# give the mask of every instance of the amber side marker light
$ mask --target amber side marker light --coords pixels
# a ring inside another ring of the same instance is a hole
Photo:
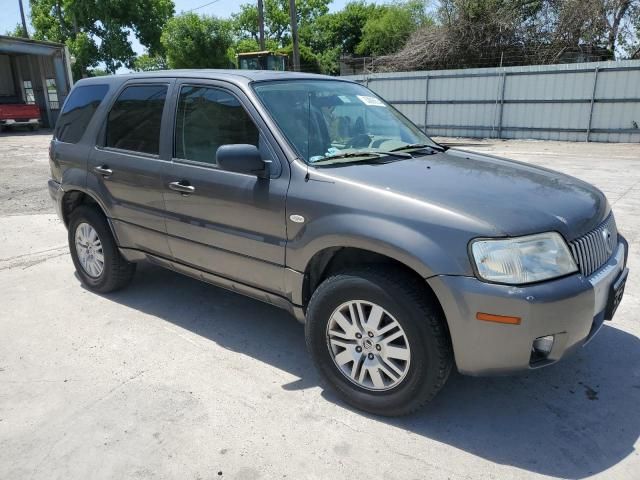
[[[507,324],[518,325],[522,322],[520,317],[505,316],[485,313],[481,312],[477,312],[476,319],[479,320],[490,322]]]

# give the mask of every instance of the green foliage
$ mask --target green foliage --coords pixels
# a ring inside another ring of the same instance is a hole
[[[134,71],[149,71],[162,70],[167,69],[167,63],[166,59],[162,56],[156,55],[151,55],[148,53],[140,55],[135,59],[133,66]]]
[[[629,17],[630,21],[629,29],[632,33],[629,35],[620,35],[619,43],[623,49],[626,55],[625,56],[630,59],[640,59],[640,2],[633,5],[630,9]]]
[[[301,39],[317,51],[339,47],[341,52],[349,54],[355,53],[358,45],[362,40],[363,30],[368,21],[379,17],[388,7],[371,3],[364,0],[356,0],[347,3],[341,11],[321,16],[313,25],[305,25],[300,31]]]
[[[9,30],[5,32],[6,37],[7,36],[18,37],[27,37],[27,33],[25,32],[23,27],[21,23],[17,23],[13,30]]]
[[[99,68],[95,68],[88,70],[88,76],[91,77],[97,77],[110,75],[110,72],[106,71],[105,69]]]
[[[162,33],[161,41],[166,53],[167,61],[169,68],[228,68],[230,64],[228,52],[233,43],[230,21],[208,16],[199,16],[194,13],[188,13],[171,19],[167,23]]]
[[[280,46],[284,46],[290,38],[290,25],[289,0],[264,0],[265,38],[273,40]],[[259,38],[258,31],[258,15],[256,2],[241,4],[240,12],[232,16],[234,34],[238,39],[253,38],[257,42]],[[296,8],[298,25],[301,32],[307,25],[311,25],[320,17],[327,14],[330,0],[296,0]]]
[[[258,46],[259,39],[258,16],[258,11],[255,3],[250,4],[242,4],[240,7],[240,12],[232,15],[232,28],[234,35],[240,39],[240,41],[253,39]]]
[[[320,68],[320,72],[324,74],[331,75],[338,75],[340,72],[340,56],[341,52],[340,47],[335,47],[330,49],[326,49],[323,51],[317,54],[317,57]]]
[[[72,38],[67,39],[66,43],[74,59],[72,66],[73,77],[77,79],[89,75],[88,67],[95,67],[99,61],[99,51],[97,45],[86,32],[80,32]]]
[[[318,58],[309,47],[303,44],[299,44],[300,60],[300,71],[310,73],[321,73],[322,71]],[[283,53],[289,56],[288,64],[293,65],[293,45],[290,44],[278,50],[279,53]]]
[[[300,40],[310,46],[317,54],[322,73],[334,75],[339,73],[340,54],[352,55],[356,53],[356,49],[362,40],[363,30],[368,20],[377,16],[384,7],[372,3],[368,3],[364,0],[356,0],[347,3],[341,11],[320,16],[313,24],[306,23],[300,30]]]
[[[402,48],[412,33],[420,27],[434,22],[425,14],[424,3],[418,0],[413,0],[407,2],[384,5],[375,10],[367,20],[362,31],[362,37],[355,50],[356,53],[366,55],[383,55],[393,53]]]
[[[256,52],[261,50],[258,41],[252,38],[245,38],[234,43],[228,50],[227,55],[230,63],[237,67],[237,62],[236,55],[242,53]],[[267,39],[265,43],[265,49],[271,51],[276,51],[279,49],[279,45],[272,39]]]
[[[67,44],[75,60],[73,71],[76,78],[88,75],[90,69],[102,62],[108,72],[113,73],[122,66],[132,67],[135,56],[128,37],[130,33],[136,36],[140,42],[153,55],[162,53],[160,38],[163,26],[174,13],[174,5],[172,0],[30,0],[31,8],[31,21],[34,28],[34,38],[53,41]]]
[[[402,47],[411,34],[418,28],[434,22],[424,10],[424,1],[414,0],[379,5],[362,0],[355,0],[346,4],[341,11],[320,16],[312,23],[304,24],[300,29],[300,39],[316,52],[323,73],[334,74],[339,73],[339,62],[341,54],[350,55],[356,54],[369,55],[380,55],[394,52]]]

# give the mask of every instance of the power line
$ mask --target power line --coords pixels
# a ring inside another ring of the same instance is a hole
[[[200,9],[218,2],[219,0],[214,0],[212,1],[207,3],[191,9],[186,11],[186,13],[187,13]]]

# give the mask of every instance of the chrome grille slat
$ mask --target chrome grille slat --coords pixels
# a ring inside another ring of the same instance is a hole
[[[606,249],[607,247],[603,240],[603,242],[598,242],[598,245],[599,265],[601,265],[607,260]],[[600,237],[603,239],[601,231],[600,233]]]
[[[594,271],[595,269],[596,263],[597,265],[595,256],[596,255],[595,248],[595,244],[593,240],[593,233],[589,233],[587,239],[587,243],[589,263],[589,267],[590,271]]]
[[[588,236],[584,237],[586,238],[581,239],[581,245],[583,249],[583,253],[584,265],[585,271],[591,271],[591,263],[589,251],[590,251],[588,239]]]
[[[589,248],[591,249],[590,254],[591,265],[591,269],[592,273],[597,267],[598,263],[598,249],[596,246],[597,243],[593,237],[595,236],[592,231],[589,235]]]
[[[599,246],[603,244],[603,242],[598,242],[595,235],[592,232],[591,237],[591,242],[593,245],[593,264],[596,265],[603,265],[600,263],[602,260],[600,257],[600,250]],[[598,233],[601,237],[603,235],[598,232]]]
[[[586,257],[583,242],[581,239],[576,242],[576,244],[579,252],[579,256],[577,260],[577,262],[582,269],[583,265],[585,269],[586,267]]]
[[[574,258],[581,272],[584,276],[590,276],[604,265],[612,255],[617,245],[617,230],[613,214],[610,214],[608,218],[597,227],[581,237],[570,242],[570,249]],[[610,234],[606,239],[603,232],[606,228]]]

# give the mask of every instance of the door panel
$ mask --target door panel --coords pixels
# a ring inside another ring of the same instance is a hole
[[[167,126],[169,112],[165,100],[170,92],[171,84],[156,80],[152,82],[138,81],[126,84],[116,95],[116,99],[111,106],[100,135],[99,146],[91,152],[88,171],[88,188],[96,192],[106,205],[113,222],[121,247],[138,249],[166,257],[171,257],[166,231],[164,197],[164,177],[170,154],[161,141],[161,130]]]
[[[113,219],[120,246],[126,248],[134,248],[147,251],[163,256],[171,256],[166,236],[165,210],[163,194],[164,190],[163,178],[167,163],[158,159],[107,150],[95,149],[91,157],[88,175],[88,187],[97,193],[106,205]],[[96,167],[105,167],[114,172],[109,176],[105,176],[96,171]]]
[[[282,179],[260,179],[256,177],[197,166],[175,163],[170,167],[168,181],[186,181],[195,188],[194,193],[187,195],[165,189],[165,200],[170,247],[176,260],[245,283],[272,291],[282,291],[285,246],[284,203],[286,184]]]
[[[188,158],[176,158],[168,168],[165,180],[165,201],[170,248],[176,260],[239,282],[279,294],[284,292],[285,243],[286,239],[285,201],[288,184],[288,169],[283,169],[273,149],[245,109],[247,105],[239,100],[239,93],[211,87],[182,85],[182,93],[176,111],[178,126],[176,133],[177,154]],[[231,143],[256,143],[265,158],[276,162],[279,175],[266,179],[250,175],[225,171],[215,166],[215,152],[219,145]],[[193,193],[183,193],[169,189],[170,182],[178,182],[193,187]]]

